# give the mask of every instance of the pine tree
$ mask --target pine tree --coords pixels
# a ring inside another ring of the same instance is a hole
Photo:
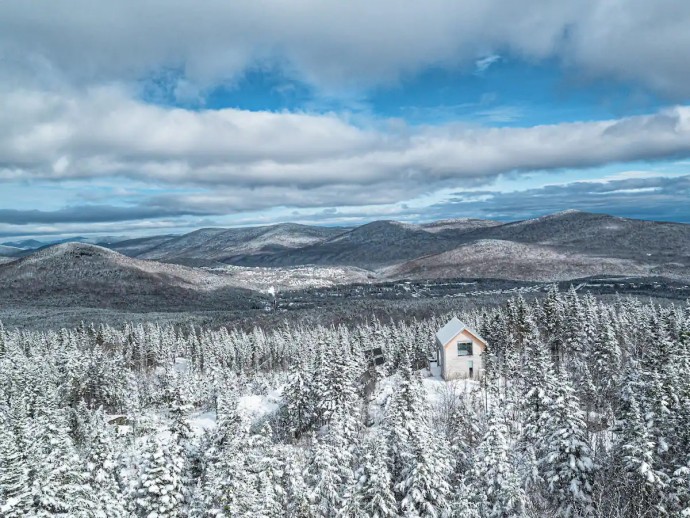
[[[556,380],[551,361],[551,355],[546,346],[542,341],[536,338],[530,350],[531,354],[526,360],[524,372],[524,384],[521,408],[522,421],[523,425],[518,445],[518,449],[524,459],[520,464],[523,469],[522,477],[525,482],[526,487],[535,486],[535,492],[544,483],[545,477],[544,471],[538,460],[545,455],[545,443],[544,438],[548,431],[552,399],[555,395],[556,389]]]
[[[29,515],[32,505],[29,478],[30,466],[25,455],[21,450],[19,441],[6,418],[0,421],[0,515],[10,518],[20,517]]]
[[[390,470],[397,498],[403,513],[422,516],[431,516],[442,515],[448,509],[449,479],[451,474],[450,457],[450,450],[444,443],[443,437],[434,437],[431,432],[426,399],[423,393],[419,376],[411,370],[407,356],[403,355],[397,389],[387,411],[385,426],[388,439]]]
[[[62,513],[72,514],[85,513],[94,510],[96,497],[85,481],[85,476],[81,469],[79,458],[69,435],[64,416],[58,411],[54,411],[50,400],[45,399],[39,413],[30,426],[32,446],[29,455],[29,463],[34,469],[31,490],[35,508],[34,513],[38,516],[51,516]]]
[[[169,445],[164,443],[160,438],[155,437],[149,441],[148,446],[142,456],[143,465],[134,488],[134,497],[133,510],[137,516],[149,517],[153,515],[159,518],[179,516],[182,512],[182,507],[184,499],[181,476],[182,464],[181,459],[171,451]]]
[[[488,415],[488,428],[475,454],[471,480],[471,492],[475,497],[475,503],[479,507],[481,516],[500,518],[520,516],[524,511],[526,496],[522,488],[511,457],[511,449],[508,439],[508,432],[502,412],[495,406]]]
[[[586,427],[580,407],[569,381],[563,374],[559,372],[557,380],[555,393],[550,400],[549,417],[545,427],[545,444],[543,456],[539,459],[547,484],[550,498],[559,515],[567,517],[574,516],[580,513],[589,513],[592,509],[592,481],[595,467],[592,457],[592,453],[586,434]]]
[[[327,518],[337,515],[344,507],[343,499],[344,481],[341,476],[342,471],[337,462],[337,457],[334,453],[332,445],[325,441],[316,441],[313,447],[313,456],[310,463],[311,483],[310,501],[312,502],[312,515]]]
[[[92,421],[92,428],[86,467],[86,483],[94,490],[95,500],[95,515],[114,518],[128,516],[120,498],[120,489],[117,474],[117,462],[114,451],[114,438],[107,430],[102,413],[97,413]]]
[[[418,377],[412,373],[408,359],[404,358],[399,371],[399,379],[393,396],[389,402],[384,423],[388,441],[391,473],[395,483],[399,482],[405,461],[404,457],[410,448],[411,438],[419,429],[418,423],[426,418],[427,409],[423,398],[421,384]]]
[[[5,330],[2,321],[0,321],[0,360],[4,358],[6,356],[7,352],[7,347],[5,335]]]
[[[216,515],[232,517],[239,516],[251,516],[255,503],[255,477],[250,470],[249,461],[252,444],[252,440],[246,423],[240,422],[234,428],[232,436],[227,435],[228,429],[220,437],[223,441],[216,441],[213,448],[208,452],[208,460],[205,479],[206,484],[203,490],[206,509]]]
[[[313,425],[315,421],[316,413],[312,382],[310,378],[312,374],[308,365],[304,364],[299,364],[291,371],[288,382],[283,391],[283,399],[285,406],[285,418],[286,426],[290,434],[294,437],[298,437],[304,432],[310,429]]]
[[[483,493],[473,494],[470,486],[463,480],[454,486],[453,491],[454,498],[451,503],[450,516],[466,518],[481,518],[480,509],[487,509],[487,502]]]
[[[318,516],[331,516],[344,511],[354,485],[352,430],[348,425],[350,418],[346,408],[341,408],[336,412],[329,427],[328,433],[324,439],[316,442],[310,464],[310,478],[312,490],[310,498],[313,504],[313,512]]]
[[[401,475],[401,480],[396,486],[396,490],[402,497],[400,504],[400,508],[405,515],[434,518],[440,516],[444,516],[449,507],[450,486],[448,482],[450,467],[446,458],[443,454],[448,452],[444,449],[435,450],[429,434],[421,432],[412,436],[411,447],[405,454],[405,463]]]
[[[642,388],[639,384],[638,373],[633,364],[628,373],[622,396],[622,406],[619,413],[620,417],[616,424],[617,440],[613,450],[619,476],[625,488],[625,493],[629,498],[629,505],[633,514],[643,514],[647,510],[657,508],[661,513],[665,510],[660,507],[666,484],[664,474],[659,471],[657,465],[658,456],[654,442],[636,395],[636,391]]]
[[[618,385],[621,360],[621,352],[617,338],[612,323],[612,319],[609,313],[605,312],[601,317],[601,325],[594,343],[592,354],[592,379],[597,388],[598,404],[599,408],[601,408],[614,397]]]
[[[251,483],[251,508],[249,516],[272,518],[279,518],[284,515],[285,503],[285,489],[283,485],[283,475],[284,463],[272,441],[273,434],[269,425],[265,423],[259,433],[249,436],[246,445],[246,465]]]
[[[565,361],[570,360],[584,350],[587,344],[587,339],[584,322],[585,318],[583,307],[575,289],[571,286],[565,298],[562,341],[563,347],[563,357]]]
[[[388,518],[397,516],[397,504],[393,490],[391,475],[388,466],[386,438],[375,431],[364,445],[363,456],[357,475],[358,482],[355,491],[354,497],[356,509],[355,516],[368,516],[374,518]]]
[[[286,458],[285,465],[283,486],[285,487],[286,512],[285,516],[310,518],[312,515],[312,507],[309,498],[309,492],[305,481],[304,474],[305,468],[303,459],[299,457],[292,451]]]
[[[543,304],[543,318],[544,340],[550,350],[553,360],[558,363],[562,360],[563,346],[563,329],[564,313],[563,302],[560,294],[557,285],[552,285],[549,290]]]

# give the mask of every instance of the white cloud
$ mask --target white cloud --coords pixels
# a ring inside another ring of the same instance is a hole
[[[594,166],[611,162],[661,158],[670,155],[690,155],[690,107],[677,107],[647,116],[637,116],[608,121],[557,124],[523,128],[486,128],[463,125],[414,127],[374,120],[369,127],[356,126],[343,117],[333,114],[251,112],[232,109],[198,112],[189,110],[151,106],[128,98],[120,89],[93,89],[85,95],[66,96],[24,91],[12,92],[0,97],[0,164],[0,177],[21,178],[82,178],[113,176],[198,185],[291,186],[301,188],[338,184],[363,185],[392,180],[408,183],[425,183],[449,179],[482,179],[510,171]]]
[[[197,96],[198,88],[234,80],[252,66],[281,64],[282,69],[329,91],[364,87],[391,81],[429,66],[471,64],[479,58],[499,53],[535,60],[554,58],[586,75],[637,81],[662,93],[685,98],[690,92],[690,64],[686,58],[690,50],[690,3],[676,0],[586,0],[575,2],[548,0],[430,0],[423,2],[392,0],[354,0],[347,2],[332,0],[257,0],[250,2],[167,0],[121,0],[117,2],[70,1],[41,6],[21,0],[10,0],[0,3],[0,70],[5,81],[17,84],[93,84],[139,78],[174,68],[183,73],[175,89],[181,97]]]
[[[491,55],[484,57],[475,61],[475,73],[482,74],[491,67],[494,63],[498,62],[501,58],[498,54],[491,54]]]

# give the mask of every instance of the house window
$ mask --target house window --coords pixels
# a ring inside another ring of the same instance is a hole
[[[472,354],[472,342],[458,342],[457,346],[458,356],[471,356]]]
[[[474,378],[474,373],[473,362],[474,361],[470,360],[468,362],[468,374],[469,378]]]

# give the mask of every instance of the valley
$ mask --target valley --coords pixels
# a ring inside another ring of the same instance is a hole
[[[351,228],[318,227],[292,224],[232,229],[204,229],[178,236],[164,235],[93,244],[84,242],[42,243],[11,243],[0,248],[0,318],[6,325],[59,327],[65,323],[75,324],[85,318],[115,323],[152,317],[173,322],[203,322],[212,326],[255,318],[266,320],[292,317],[311,318],[327,307],[342,318],[375,305],[399,308],[400,312],[427,311],[429,306],[447,306],[450,301],[497,301],[520,291],[538,296],[555,283],[565,290],[572,284],[595,294],[635,294],[666,300],[681,300],[689,295],[690,273],[690,225],[641,221],[575,211],[567,211],[530,220],[507,223],[477,219],[449,220],[417,225],[383,220]]]

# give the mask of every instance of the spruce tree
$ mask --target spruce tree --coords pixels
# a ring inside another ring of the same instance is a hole
[[[392,478],[389,470],[387,457],[388,451],[385,437],[375,430],[364,445],[360,468],[357,472],[357,484],[354,496],[357,516],[368,516],[374,518],[391,518],[397,516],[397,504],[393,489]]]
[[[31,490],[34,503],[34,513],[38,516],[50,516],[62,513],[70,514],[89,513],[95,506],[96,496],[87,484],[77,452],[69,436],[66,421],[60,412],[53,411],[49,405],[42,408],[30,427],[32,444],[28,460],[34,471]]]
[[[583,417],[578,400],[574,393],[569,381],[563,373],[557,373],[556,391],[550,401],[548,412],[549,416],[545,426],[545,442],[542,455],[539,461],[545,477],[551,501],[559,515],[567,517],[575,516],[579,513],[590,513],[592,509],[592,481],[595,467]]]
[[[33,504],[30,488],[30,471],[31,467],[25,454],[22,450],[19,439],[10,425],[7,418],[3,418],[0,423],[0,515],[10,518],[17,518],[29,515]]]
[[[95,497],[95,515],[100,516],[110,516],[114,518],[128,516],[122,502],[117,471],[118,465],[114,449],[114,437],[106,428],[104,417],[101,413],[96,413],[92,421],[91,434],[89,441],[86,468],[86,482],[93,490]]]
[[[625,490],[631,512],[635,514],[642,514],[651,508],[665,513],[665,509],[661,506],[666,485],[666,478],[657,465],[658,457],[656,446],[649,428],[649,424],[638,401],[637,391],[644,389],[640,384],[637,370],[634,363],[628,371],[622,395],[622,403],[616,427],[616,442],[613,449],[613,457],[616,463],[615,468]]]
[[[161,518],[170,518],[182,515],[184,497],[181,477],[182,465],[181,460],[161,438],[154,437],[149,442],[147,447],[142,456],[142,467],[134,488],[134,499],[132,510],[137,516],[148,517],[152,515]]]
[[[508,430],[504,421],[505,417],[497,406],[490,410],[488,418],[488,428],[475,454],[471,479],[471,492],[474,496],[475,505],[480,508],[480,515],[493,518],[507,518],[521,515],[525,507],[526,496],[518,478],[513,459]]]

